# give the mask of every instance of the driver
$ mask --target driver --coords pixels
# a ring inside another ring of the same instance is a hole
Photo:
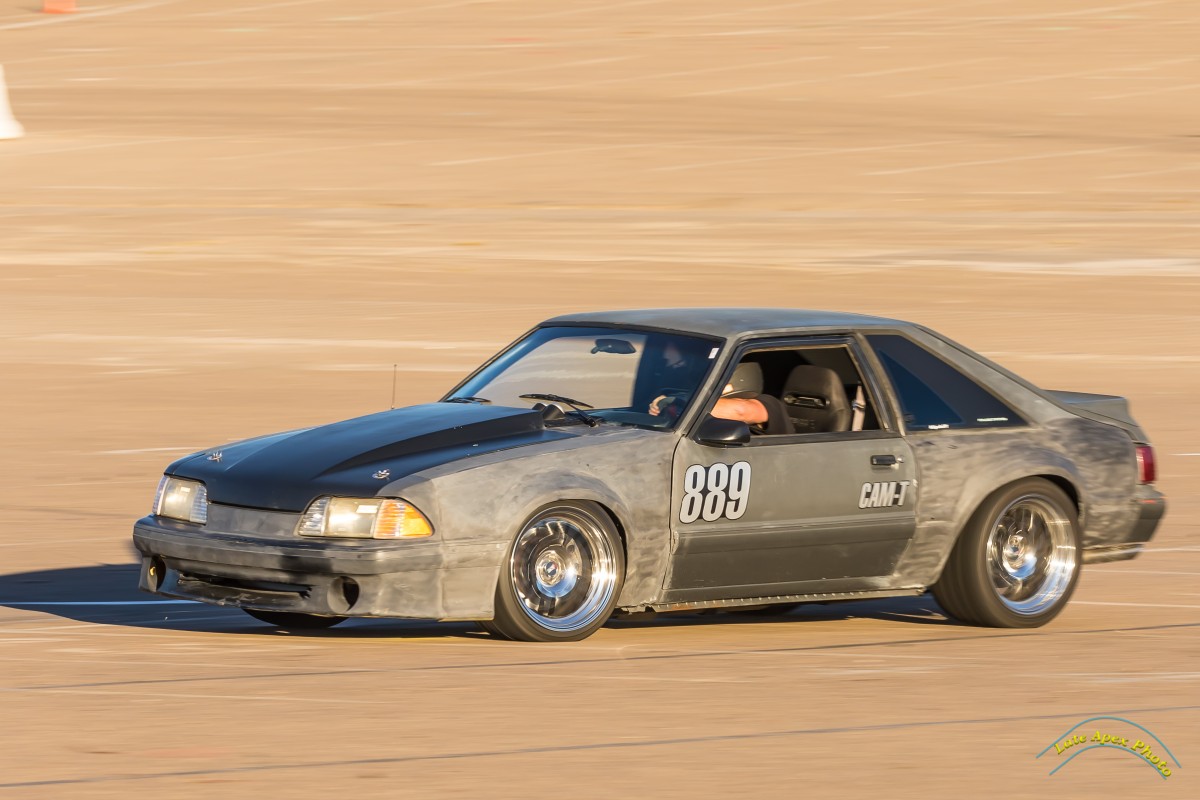
[[[754,362],[743,362],[738,365],[711,412],[714,417],[745,422],[749,425],[752,433],[770,435],[788,434],[793,432],[790,419],[782,403],[773,396],[762,394],[763,380],[761,366]],[[662,414],[677,416],[683,407],[676,397],[660,395],[650,404],[649,413],[656,416]]]

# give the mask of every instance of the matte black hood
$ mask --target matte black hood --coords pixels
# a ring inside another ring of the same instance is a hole
[[[459,459],[573,435],[565,432],[546,430],[540,413],[534,410],[466,404],[434,403],[392,410],[313,428],[248,440],[194,454],[171,464],[168,474],[200,480],[206,484],[210,502],[248,507],[302,512],[314,498],[324,495],[374,497],[382,487],[403,476]]]

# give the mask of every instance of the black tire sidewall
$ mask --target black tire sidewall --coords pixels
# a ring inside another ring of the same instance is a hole
[[[596,503],[581,501],[559,501],[542,506],[518,527],[506,551],[497,583],[494,618],[490,623],[496,633],[508,639],[520,641],[553,642],[577,641],[588,637],[601,628],[609,619],[622,589],[625,575],[625,556],[623,543],[615,525],[606,511]],[[584,517],[607,537],[614,556],[615,585],[607,607],[588,625],[578,630],[568,632],[552,630],[539,625],[526,613],[513,586],[510,564],[518,538],[531,522],[550,511],[557,511]]]

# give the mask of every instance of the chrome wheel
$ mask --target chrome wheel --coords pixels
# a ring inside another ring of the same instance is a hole
[[[1076,502],[1060,485],[1041,477],[1028,477],[1004,486],[983,500],[962,530],[936,583],[930,589],[947,615],[965,623],[1006,628],[1034,628],[1045,624],[1061,613],[1076,588],[1080,573],[1081,541]]]
[[[521,610],[538,627],[550,631],[569,634],[586,629],[610,611],[618,579],[618,558],[613,540],[590,514],[569,505],[546,510],[530,521],[516,538],[509,561],[511,583]]]
[[[993,587],[1002,604],[1016,614],[1027,616],[1036,615],[1055,605],[1070,587],[1077,569],[1078,556],[1072,522],[1053,504],[1043,497],[1031,494],[1019,497],[1008,503],[995,519],[986,544],[987,569]]]

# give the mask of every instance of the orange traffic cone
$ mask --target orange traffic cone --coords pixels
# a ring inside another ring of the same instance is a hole
[[[43,0],[43,13],[63,14],[76,12],[76,5],[75,0]]]
[[[0,139],[15,139],[24,136],[24,129],[13,116],[9,102],[7,89],[4,77],[3,67],[0,65]]]

